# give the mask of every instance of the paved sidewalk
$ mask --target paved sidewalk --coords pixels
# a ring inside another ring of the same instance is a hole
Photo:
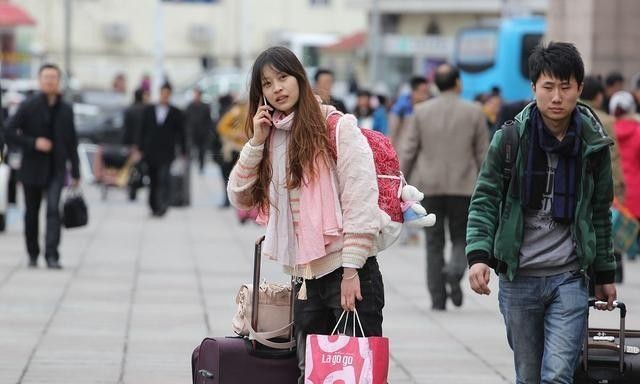
[[[194,347],[206,335],[232,335],[231,321],[235,308],[234,297],[241,283],[250,280],[253,244],[260,231],[259,226],[239,224],[233,211],[216,209],[221,190],[217,168],[210,167],[204,176],[193,175],[193,206],[185,209],[172,209],[164,219],[151,218],[145,203],[146,194],[142,193],[137,203],[127,202],[124,191],[111,190],[106,201],[100,201],[98,190],[92,186],[85,187],[90,206],[90,225],[82,229],[64,231],[61,251],[64,270],[27,269],[22,232],[21,210],[12,209],[7,233],[0,234],[0,383],[47,384],[94,383],[161,384],[190,382],[190,356]],[[423,245],[410,247],[395,246],[379,256],[385,283],[386,303],[384,329],[391,342],[391,383],[420,383],[489,384],[513,382],[512,362],[497,304],[495,278],[491,281],[494,292],[489,298],[471,295],[465,282],[465,303],[461,309],[453,308],[445,312],[431,312],[424,280],[424,249]],[[635,316],[634,308],[640,308],[640,263],[627,265],[627,283],[618,289],[630,308],[629,326],[640,330],[640,316]],[[267,263],[266,278],[286,281],[275,265]],[[615,326],[618,317],[598,314],[597,324]]]

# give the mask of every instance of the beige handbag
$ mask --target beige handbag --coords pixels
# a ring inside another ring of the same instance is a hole
[[[236,297],[237,310],[232,322],[234,331],[239,335],[247,337],[269,347],[279,349],[288,349],[296,346],[292,336],[292,289],[291,285],[261,281],[257,294],[259,306],[252,302],[256,294],[253,289],[253,284],[242,284]],[[259,254],[262,237],[256,244],[256,263],[254,267],[254,284],[259,280],[260,268]],[[286,338],[289,342],[275,342],[267,339]]]

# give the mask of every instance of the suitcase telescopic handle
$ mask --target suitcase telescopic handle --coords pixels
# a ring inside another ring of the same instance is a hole
[[[251,324],[253,329],[257,330],[258,328],[259,295],[260,280],[261,272],[261,249],[265,236],[260,236],[256,241],[255,245],[254,256],[254,268],[253,279],[252,308]]]
[[[254,330],[258,330],[259,306],[259,293],[261,270],[261,250],[262,244],[265,239],[264,235],[258,238],[255,243],[254,258],[253,288],[252,297],[252,307],[251,324]],[[293,278],[291,285],[290,312],[290,316],[289,319],[291,323],[293,317],[294,299]],[[291,327],[289,335],[290,342],[293,340],[293,328]]]
[[[619,348],[619,372],[623,374],[625,365],[625,322],[627,311],[626,305],[620,301],[613,301],[613,308],[619,309],[620,311]],[[586,373],[588,370],[588,341],[589,337],[588,328],[588,317],[587,319],[583,351],[584,356],[583,359],[583,367]],[[596,305],[606,305],[608,302],[590,299],[588,303],[589,307],[596,307]]]

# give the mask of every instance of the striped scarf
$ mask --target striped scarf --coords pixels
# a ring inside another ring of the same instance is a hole
[[[581,144],[581,123],[579,114],[576,109],[572,114],[570,124],[561,142],[547,128],[538,109],[534,105],[531,115],[529,151],[525,173],[524,193],[526,206],[534,210],[541,210],[543,206],[543,200],[544,196],[552,193],[552,207],[551,212],[553,217],[557,222],[568,223],[572,222],[575,213],[576,203],[576,192],[579,179]],[[552,184],[547,180],[549,171],[548,154],[557,154],[558,160]]]

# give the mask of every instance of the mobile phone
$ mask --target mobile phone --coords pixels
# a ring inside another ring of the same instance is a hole
[[[263,101],[264,105],[270,105],[267,102],[265,95],[263,95]],[[273,114],[273,110],[267,110],[270,116],[274,115]]]

